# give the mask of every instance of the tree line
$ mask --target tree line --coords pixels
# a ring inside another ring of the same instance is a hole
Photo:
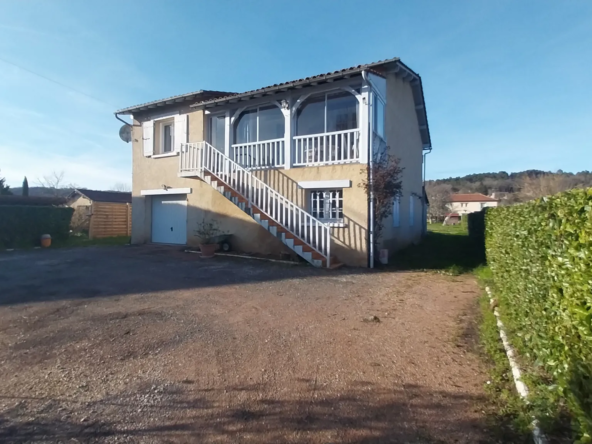
[[[37,186],[29,187],[29,183],[26,176],[24,177],[21,188],[12,188],[6,184],[6,179],[0,175],[0,195],[6,195],[39,196],[66,197],[76,188],[82,188],[75,184],[66,181],[64,172],[53,171],[49,174],[37,179]],[[112,191],[131,192],[131,186],[123,182],[117,182],[107,190]]]
[[[449,211],[447,205],[450,201],[451,195],[457,193],[479,193],[500,199],[500,205],[510,205],[554,194],[572,189],[592,187],[592,172],[586,171],[575,173],[564,172],[560,170],[554,172],[538,170],[527,170],[522,172],[508,173],[504,171],[488,173],[471,174],[466,176],[426,181],[426,193],[430,202],[429,217],[434,220],[442,220]]]

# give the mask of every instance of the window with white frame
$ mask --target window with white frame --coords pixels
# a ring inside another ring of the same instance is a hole
[[[396,228],[400,226],[400,198],[398,197],[394,199],[393,204],[393,227],[397,227]]]
[[[167,119],[156,122],[158,123],[155,126],[159,136],[155,138],[157,145],[155,148],[155,154],[162,154],[171,153],[174,149],[174,119]]]
[[[310,211],[313,216],[314,217],[322,221],[333,222],[339,223],[343,221],[343,189],[335,189],[331,190],[310,190]]]
[[[358,128],[358,101],[356,97],[349,92],[343,91],[338,91],[310,97],[303,102],[298,109],[296,135],[306,135],[349,130]]]
[[[209,134],[210,144],[219,150],[224,152],[225,144],[225,135],[226,115],[211,115],[209,121],[209,126],[208,130]]]
[[[374,97],[373,118],[374,122],[373,127],[375,134],[384,140],[386,140],[385,133],[385,104],[382,100],[378,94],[374,93]]]
[[[284,137],[285,118],[280,109],[274,105],[269,105],[251,109],[244,111],[239,117],[234,129],[234,144],[239,144],[278,139]]]

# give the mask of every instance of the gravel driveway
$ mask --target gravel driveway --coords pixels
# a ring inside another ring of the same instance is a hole
[[[473,279],[415,272],[401,273],[346,269],[327,271],[309,267],[221,257],[209,260],[170,249],[147,247],[92,248],[0,254],[0,442],[4,442],[291,443],[394,443],[489,442],[482,410],[485,371],[464,337],[468,311],[474,311],[479,290]]]

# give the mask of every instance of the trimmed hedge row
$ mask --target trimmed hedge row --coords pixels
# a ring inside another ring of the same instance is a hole
[[[482,211],[470,213],[464,216],[467,218],[468,233],[470,238],[480,245],[484,250],[485,246],[485,217],[488,207],[481,209]]]
[[[486,241],[487,259],[492,271],[500,308],[513,332],[513,338],[522,355],[552,381],[544,387],[547,405],[566,404],[573,418],[579,441],[584,444],[592,441],[592,189],[570,191],[516,206],[492,208],[486,212]]]
[[[0,206],[0,244],[5,248],[9,248],[18,246],[39,245],[41,234],[50,234],[54,239],[63,240],[68,239],[70,222],[74,209],[67,207],[35,206],[12,205],[8,206]]]

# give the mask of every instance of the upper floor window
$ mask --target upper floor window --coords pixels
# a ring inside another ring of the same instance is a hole
[[[235,126],[234,135],[234,143],[238,144],[255,142],[283,138],[284,134],[285,121],[284,116],[279,108],[274,105],[269,106],[264,106],[244,111],[240,116]]]
[[[385,133],[385,103],[381,100],[377,94],[374,94],[374,100],[373,117],[374,123],[373,127],[376,134],[384,140],[386,140]]]
[[[223,151],[225,147],[225,115],[215,115],[210,117],[209,134],[210,140],[210,144],[219,150]]]
[[[174,148],[174,119],[168,119],[160,121],[155,125],[157,134],[158,137],[155,137],[156,144],[155,149],[155,154],[160,154],[171,153]]]
[[[297,135],[306,135],[340,131],[358,128],[358,101],[355,96],[348,92],[342,91],[337,92],[328,93],[311,97],[304,101],[298,109],[297,116]]]

